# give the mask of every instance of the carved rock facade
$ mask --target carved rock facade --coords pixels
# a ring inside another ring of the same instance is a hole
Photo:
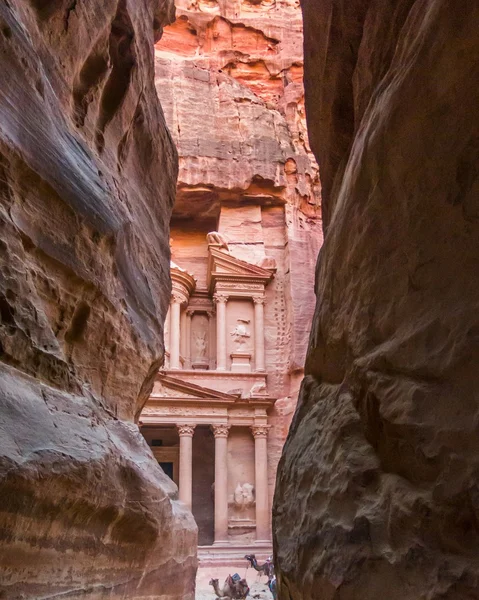
[[[270,552],[270,511],[276,468],[297,398],[314,304],[313,285],[314,265],[322,238],[318,169],[307,141],[302,80],[302,25],[299,4],[293,0],[253,2],[236,0],[199,2],[178,1],[176,22],[165,29],[164,37],[156,46],[156,86],[172,136],[178,147],[180,164],[177,195],[171,229],[172,269],[174,293],[168,320],[166,374],[170,387],[173,379],[196,386],[200,396],[195,402],[193,387],[181,392],[164,388],[165,380],[162,374],[142,417],[144,432],[157,457],[180,485],[180,496],[191,502],[199,527],[200,546],[227,541],[238,545],[263,542],[263,552]],[[215,444],[219,443],[217,457],[224,449],[208,428],[208,423],[229,423],[226,492],[215,485],[215,516],[211,487],[215,479]],[[257,485],[256,478],[262,482],[255,493],[261,500],[240,514],[234,514],[234,492],[238,485]],[[190,445],[179,437],[174,425],[196,423],[192,444],[193,477],[190,481],[188,465],[181,476],[181,448],[189,457]],[[261,435],[253,436],[250,425],[270,425]],[[255,455],[264,456],[255,468]],[[216,399],[215,392],[220,391],[227,396]]]
[[[440,0],[353,0],[304,0],[306,87],[310,138],[321,167],[326,235],[317,268],[317,303],[301,396],[279,469],[274,510],[276,561],[281,599],[347,599],[435,600],[477,598],[479,582],[479,502],[478,371],[479,235],[478,206],[479,74],[477,66],[479,9],[475,2]]]
[[[12,0],[0,4],[0,116],[0,596],[7,599],[55,597],[135,600],[156,597],[175,599],[193,598],[197,528],[188,513],[176,501],[176,489],[158,467],[133,422],[146,400],[163,357],[162,326],[170,296],[167,227],[174,198],[177,160],[156,95],[153,76],[153,47],[164,23],[172,21],[173,9],[171,2],[111,0],[78,3]]]

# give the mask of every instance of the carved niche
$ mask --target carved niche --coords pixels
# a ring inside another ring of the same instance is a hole
[[[191,343],[192,365],[193,369],[209,369],[209,322],[208,317],[204,314],[195,313],[192,319],[191,334]]]

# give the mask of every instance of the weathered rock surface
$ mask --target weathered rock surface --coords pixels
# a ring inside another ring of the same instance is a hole
[[[162,325],[169,299],[168,223],[175,192],[177,160],[155,92],[153,73],[153,44],[174,14],[171,2],[110,0],[99,3],[11,0],[0,4],[0,276],[0,597],[11,599],[61,596],[67,598],[193,598],[197,528],[176,500],[176,491],[150,454],[133,421],[145,401],[163,356]]]
[[[292,0],[254,2],[233,0],[223,2],[178,0],[177,5],[177,21],[165,29],[165,34],[156,47],[156,85],[172,136],[178,147],[180,168],[174,214],[177,219],[202,218],[220,219],[218,226],[228,239],[238,257],[254,262],[261,254],[260,244],[266,243],[260,229],[279,229],[278,218],[286,225],[286,237],[271,239],[269,246],[286,247],[289,280],[286,284],[294,312],[290,366],[294,369],[303,367],[312,312],[311,292],[315,260],[321,244],[321,195],[317,165],[308,144],[304,108],[302,37],[302,21],[298,1]],[[262,216],[251,217],[257,207],[264,208]],[[229,216],[220,216],[220,206],[228,208]],[[244,211],[243,223],[238,208]],[[275,210],[279,206],[285,215]]]
[[[317,267],[317,304],[301,396],[279,469],[274,510],[275,547],[281,599],[462,599],[479,597],[479,493],[478,378],[479,232],[478,210],[479,102],[479,7],[475,2],[443,0],[356,0],[345,3],[338,0],[304,0],[306,95],[310,138],[321,168],[326,236]]]
[[[230,252],[241,259],[257,264],[266,256],[274,258],[277,268],[274,279],[268,287],[265,311],[265,333],[268,392],[279,401],[270,416],[271,428],[268,442],[270,491],[274,489],[275,471],[297,398],[314,306],[314,267],[321,242],[321,195],[317,165],[308,144],[304,107],[302,39],[302,22],[299,4],[293,0],[251,2],[247,0],[201,1],[177,0],[177,21],[165,28],[164,36],[156,46],[156,84],[169,128],[178,148],[180,169],[172,230],[172,250],[175,261],[197,277],[198,289],[206,286],[206,231],[218,230],[228,241]],[[208,223],[202,231],[200,220]],[[201,259],[203,244],[205,260]]]

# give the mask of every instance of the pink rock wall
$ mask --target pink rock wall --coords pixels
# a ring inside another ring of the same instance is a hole
[[[322,239],[318,168],[308,145],[304,108],[302,40],[302,21],[298,2],[194,1],[181,0],[177,3],[177,21],[166,28],[163,38],[156,46],[156,86],[172,136],[178,147],[180,168],[172,231],[172,248],[174,261],[197,276],[199,288],[205,285],[206,253],[196,237],[215,229],[226,235],[232,255],[254,263],[266,255],[275,258],[278,268],[275,278],[268,288],[265,315],[268,392],[281,400],[270,418],[273,425],[269,438],[270,456],[270,490],[274,489],[275,469],[297,397],[296,373],[302,373],[313,308],[314,265]]]
[[[317,268],[317,303],[301,395],[278,473],[274,512],[275,551],[281,599],[320,599],[460,600],[479,597],[479,563],[476,551],[479,541],[478,348],[479,257],[478,190],[479,7],[470,1],[430,0],[357,0],[345,3],[338,0],[303,0],[306,67],[306,96],[310,137],[321,167],[326,235]]]
[[[176,489],[159,469],[133,422],[144,404],[163,356],[162,325],[170,296],[168,226],[175,190],[177,159],[153,85],[153,44],[173,15],[172,3],[149,0],[106,0],[100,3],[27,0],[12,0],[0,3],[0,316],[0,597],[31,599],[56,596],[94,599],[193,598],[197,530],[190,516],[176,502]],[[177,577],[178,564],[183,576]]]

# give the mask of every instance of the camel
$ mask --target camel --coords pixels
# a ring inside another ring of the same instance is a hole
[[[209,583],[213,588],[216,595],[220,600],[244,600],[249,592],[249,588],[245,579],[240,579],[235,582],[230,574],[225,581],[222,588],[219,588],[219,580],[214,578],[211,579]]]
[[[262,573],[267,576],[269,581],[273,577],[274,573],[274,566],[271,557],[267,559],[263,565],[259,565],[256,558],[254,554],[249,555],[245,555],[245,559],[249,561],[252,567],[258,572]]]
[[[245,555],[245,559],[249,561],[251,565],[257,572],[265,574],[267,576],[268,580],[267,584],[272,594],[274,600],[277,600],[277,586],[276,577],[274,573],[274,565],[271,557],[268,558],[263,565],[259,565],[254,554],[252,555]]]

